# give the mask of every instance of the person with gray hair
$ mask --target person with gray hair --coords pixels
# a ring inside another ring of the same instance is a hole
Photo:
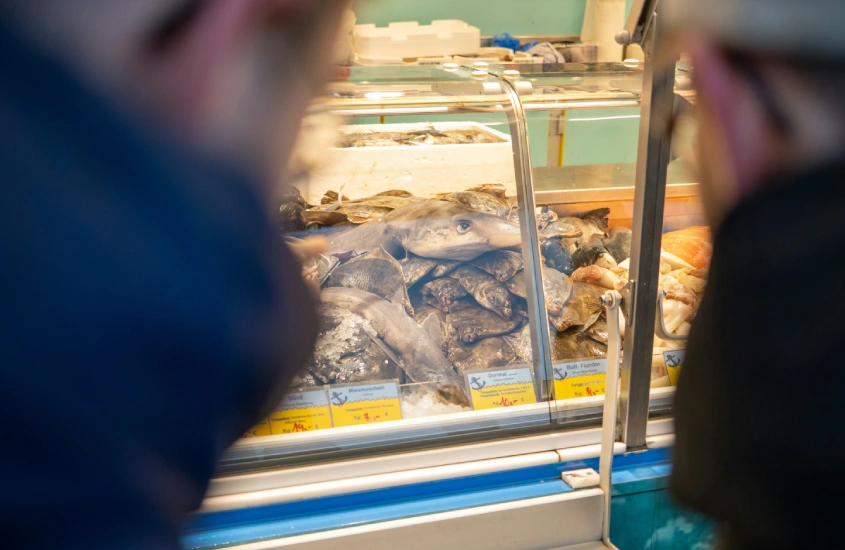
[[[659,6],[661,19],[692,63],[696,91],[697,159],[704,209],[715,235],[709,283],[689,337],[686,358],[675,397],[675,442],[672,489],[679,502],[716,520],[723,549],[756,549],[839,548],[839,522],[845,510],[840,470],[845,461],[845,445],[839,443],[836,430],[845,423],[845,410],[838,405],[845,394],[845,373],[840,364],[845,331],[845,230],[845,31],[845,2],[838,0],[666,0]]]
[[[0,447],[0,544],[5,548],[175,550],[187,516],[199,506],[220,454],[277,403],[289,382],[307,358],[317,330],[316,312],[296,258],[281,242],[271,220],[270,197],[284,171],[306,106],[331,74],[332,51],[347,0],[0,0],[0,255],[4,260],[0,275],[0,415],[5,440]]]

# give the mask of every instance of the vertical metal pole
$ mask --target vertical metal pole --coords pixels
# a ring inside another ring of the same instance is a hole
[[[621,340],[619,328],[619,307],[621,300],[621,295],[616,291],[608,291],[603,297],[603,303],[606,309],[608,333],[608,342],[605,395],[602,425],[602,435],[599,466],[600,481],[599,485],[603,492],[604,502],[604,515],[602,531],[602,540],[607,548],[616,548],[610,541],[610,521],[612,490],[612,471],[614,447],[616,437],[617,395],[619,384],[619,371]]]
[[[502,90],[510,101],[511,109],[506,109],[512,138],[512,144],[518,200],[523,253],[531,334],[537,337],[532,343],[535,380],[547,380],[546,396],[551,396],[552,377],[548,374],[551,368],[550,339],[550,332],[543,291],[542,264],[537,227],[534,196],[533,175],[530,162],[529,141],[525,114],[516,89],[510,80],[500,79]]]
[[[645,448],[655,319],[666,180],[672,139],[660,125],[667,110],[672,109],[674,93],[674,66],[655,67],[653,55],[661,40],[659,16],[655,13],[648,37],[643,42],[646,55],[641,106],[641,115],[638,150],[629,285],[624,291],[628,313],[623,350],[622,373],[620,391],[620,419],[623,430],[623,439],[630,450]]]

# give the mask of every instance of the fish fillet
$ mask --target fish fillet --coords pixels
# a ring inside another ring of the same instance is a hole
[[[684,229],[664,234],[662,240],[662,248],[698,269],[703,269],[708,267],[712,254],[712,238],[709,228],[705,226],[694,226]]]

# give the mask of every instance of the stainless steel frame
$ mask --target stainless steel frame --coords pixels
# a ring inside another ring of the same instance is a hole
[[[643,10],[653,10],[636,19],[633,15],[628,27],[634,22],[635,30],[630,36],[642,37],[646,58],[642,98],[638,160],[637,166],[629,285],[624,290],[627,313],[627,324],[624,343],[620,400],[620,420],[622,424],[623,440],[630,451],[645,448],[650,384],[650,370],[657,303],[659,264],[667,173],[671,150],[671,139],[660,125],[666,120],[664,111],[673,109],[674,93],[674,65],[655,67],[654,53],[661,40],[659,17],[653,12],[656,0],[643,0]]]

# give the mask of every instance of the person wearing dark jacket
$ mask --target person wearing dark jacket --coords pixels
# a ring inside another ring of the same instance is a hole
[[[715,235],[708,285],[690,334],[685,363],[678,382],[675,406],[676,440],[671,490],[680,502],[718,521],[722,547],[732,549],[841,548],[840,524],[845,508],[840,470],[845,461],[845,446],[839,442],[838,428],[845,423],[845,372],[842,368],[842,343],[845,339],[845,289],[840,258],[845,257],[845,37],[845,3],[834,0],[783,1],[779,0],[669,0],[662,5],[664,19],[692,61],[696,88],[697,162],[704,206]]]
[[[219,455],[277,403],[285,386],[305,361],[316,334],[316,313],[296,259],[280,241],[269,217],[270,188],[286,161],[306,104],[329,73],[331,47],[346,2],[291,0],[244,2],[237,0],[0,0],[0,311],[0,488],[0,544],[3,548],[163,550],[180,548],[179,533],[188,514],[199,506]]]

